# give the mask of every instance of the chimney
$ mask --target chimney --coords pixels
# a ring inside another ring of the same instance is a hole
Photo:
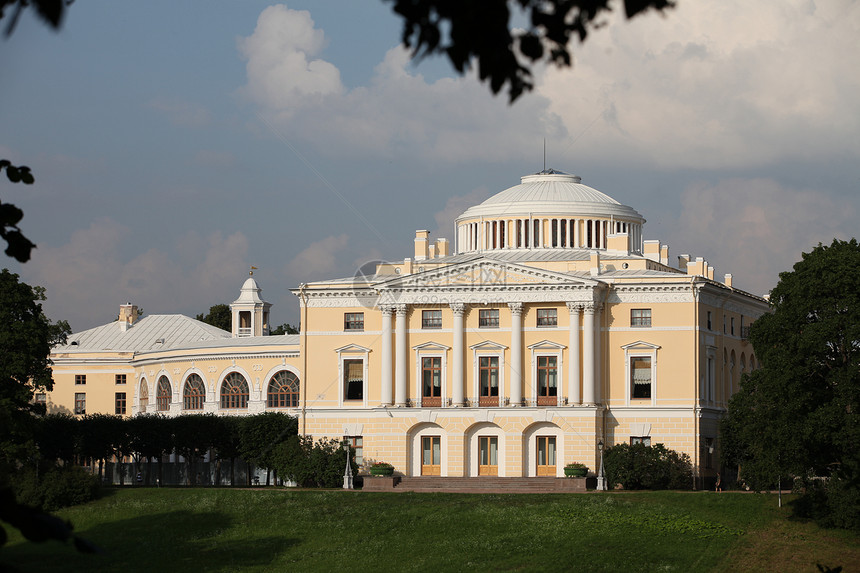
[[[121,305],[118,318],[121,330],[126,331],[129,327],[135,323],[138,317],[138,307],[127,302],[125,305]]]
[[[647,240],[643,241],[644,249],[644,256],[648,259],[656,262],[660,262],[660,244],[659,240]]]
[[[683,254],[678,256],[678,268],[686,273],[687,270],[687,266],[691,258],[689,254]]]
[[[590,254],[590,272],[591,276],[596,276],[600,275],[600,255],[598,251],[592,251]]]
[[[660,245],[660,263],[668,266],[669,262],[669,245]]]
[[[732,288],[732,278],[733,280],[732,274],[727,273],[724,277],[724,284],[728,287]]]
[[[714,280],[714,274],[715,270],[713,266],[707,265],[707,278],[711,280]]]
[[[436,252],[438,257],[445,257],[449,255],[449,244],[447,238],[438,238],[436,241]]]
[[[437,255],[437,245],[434,243],[430,244],[429,245],[429,259],[435,259]]]
[[[425,230],[417,230],[414,241],[415,245],[414,252],[414,259],[418,261],[427,259],[429,254],[428,243],[429,235],[429,231]]]

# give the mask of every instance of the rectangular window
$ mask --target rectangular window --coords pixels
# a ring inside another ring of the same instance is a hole
[[[727,327],[726,316],[724,313],[723,318],[723,332],[725,335],[727,331]]]
[[[354,458],[357,465],[362,466],[363,464],[363,436],[345,436],[344,439],[348,444],[354,451]]]
[[[651,309],[631,309],[631,327],[651,327]]]
[[[441,407],[441,396],[442,376],[441,357],[422,357],[422,407]]]
[[[640,443],[646,446],[651,446],[651,438],[647,436],[630,436],[630,445],[634,445]]]
[[[363,400],[364,371],[363,359],[348,359],[343,361],[344,381],[344,396],[345,400]]]
[[[115,414],[120,415],[126,415],[126,392],[116,392],[115,395]]]
[[[730,322],[730,334],[733,335],[735,334],[735,321],[734,317],[731,317]]]
[[[557,405],[558,388],[557,375],[557,362],[558,358],[555,356],[537,356],[537,390],[538,394],[537,399],[538,405]]]
[[[479,311],[479,327],[484,328],[499,328],[499,309],[483,309]]]
[[[360,313],[345,313],[344,318],[344,330],[359,331],[364,331],[364,312]]]
[[[479,358],[479,406],[499,406],[499,356],[486,356]]]
[[[707,311],[707,329],[710,330],[712,329],[712,313],[711,311]]]
[[[422,310],[422,329],[438,329],[442,328],[442,310]]]
[[[704,457],[705,459],[705,468],[710,470],[713,466],[714,438],[705,438],[705,453]]]
[[[85,385],[86,383],[86,375],[75,375],[75,384],[78,385]]]
[[[557,309],[537,309],[537,318],[536,325],[539,327],[557,327]]]
[[[75,393],[75,397],[74,414],[81,415],[86,414],[86,393]]]
[[[632,391],[632,398],[637,399],[651,399],[651,356],[645,356],[643,357],[631,357],[630,364]]]
[[[122,385],[126,384],[126,374],[116,374],[115,377],[115,384],[119,385],[122,384]]]
[[[46,393],[36,393],[35,396],[35,403],[45,405],[46,403]]]

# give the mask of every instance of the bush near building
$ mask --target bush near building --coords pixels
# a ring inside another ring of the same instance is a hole
[[[619,483],[625,490],[637,490],[690,489],[692,484],[692,470],[689,455],[666,449],[663,444],[648,446],[641,443],[631,445],[627,444],[618,444],[607,449],[604,454],[604,467],[608,486],[613,487]]]

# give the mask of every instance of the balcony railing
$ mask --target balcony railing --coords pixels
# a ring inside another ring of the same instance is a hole
[[[252,329],[249,327],[239,327],[238,330],[238,336],[241,337],[250,337],[252,334]]]

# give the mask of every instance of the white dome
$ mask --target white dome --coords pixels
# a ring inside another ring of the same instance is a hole
[[[600,216],[620,218],[644,224],[644,218],[632,208],[622,204],[602,192],[581,183],[581,177],[550,169],[539,173],[521,177],[521,183],[496,194],[480,204],[466,210],[457,220],[478,217],[507,217],[549,214],[575,217],[584,216]]]

